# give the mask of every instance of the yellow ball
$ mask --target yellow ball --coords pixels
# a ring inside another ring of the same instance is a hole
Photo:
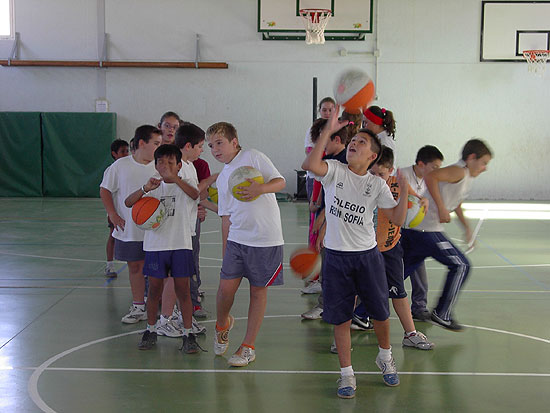
[[[420,206],[418,198],[412,195],[408,195],[408,207],[407,214],[404,226],[406,228],[413,228],[419,225],[423,220],[425,216],[425,208]]]
[[[231,190],[234,197],[238,200],[244,202],[249,202],[259,198],[257,197],[250,199],[243,199],[241,194],[237,193],[241,191],[240,187],[246,187],[252,184],[246,179],[251,179],[263,185],[264,181],[262,174],[256,169],[250,166],[243,166],[234,170],[231,174],[228,181],[228,185]]]
[[[215,182],[207,189],[209,198],[212,202],[217,203],[218,203],[218,190]]]

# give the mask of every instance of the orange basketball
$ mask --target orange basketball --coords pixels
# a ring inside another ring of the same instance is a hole
[[[155,197],[143,197],[132,206],[132,219],[139,228],[146,230],[157,229],[163,223],[166,216],[166,211],[163,203]]]
[[[356,70],[349,70],[341,74],[334,86],[334,95],[336,102],[344,107],[346,112],[353,114],[358,114],[362,112],[362,109],[366,108],[375,96],[375,87],[373,82],[370,78],[368,74],[360,70],[354,69]]]
[[[307,248],[301,248],[293,252],[290,258],[290,266],[296,276],[303,279],[307,279],[315,277],[321,270],[322,261],[320,256],[317,252]]]

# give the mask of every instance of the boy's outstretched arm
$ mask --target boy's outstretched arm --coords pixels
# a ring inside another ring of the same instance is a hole
[[[463,227],[464,227],[465,233],[466,242],[469,244],[471,242],[472,234],[468,221],[463,213],[462,204],[460,204],[454,211],[456,214]]]
[[[326,162],[322,160],[323,154],[331,135],[336,132],[349,123],[348,121],[338,121],[339,108],[338,104],[332,113],[315,144],[315,145],[302,164],[302,169],[307,170],[318,176],[325,176],[328,170],[328,167]]]
[[[442,198],[439,188],[439,183],[442,182],[456,183],[463,179],[465,174],[464,169],[454,165],[452,165],[447,167],[434,170],[425,176],[425,183],[435,203],[438,210],[440,221],[442,223],[447,223],[451,221],[450,213],[447,209]]]
[[[201,200],[207,198],[208,194],[207,190],[216,180],[219,174],[220,173],[216,173],[200,181],[198,185],[198,189],[201,195]]]

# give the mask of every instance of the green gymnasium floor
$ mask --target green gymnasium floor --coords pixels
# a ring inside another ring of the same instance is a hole
[[[477,249],[469,255],[474,269],[456,308],[457,318],[469,327],[462,333],[454,333],[424,322],[416,324],[437,346],[430,352],[401,347],[402,330],[393,313],[391,322],[393,351],[402,384],[395,388],[386,387],[374,362],[378,346],[372,332],[352,332],[354,366],[359,386],[354,400],[339,400],[335,393],[339,369],[337,356],[330,354],[331,327],[320,321],[302,321],[298,315],[316,303],[316,296],[300,296],[300,284],[285,266],[285,286],[270,289],[266,316],[257,343],[257,360],[245,369],[228,368],[225,357],[214,357],[212,347],[214,320],[207,319],[208,334],[198,341],[209,352],[187,356],[178,351],[181,340],[161,337],[153,351],[137,351],[138,333],[146,324],[124,325],[119,320],[129,307],[130,297],[127,271],[119,263],[120,276],[109,284],[102,275],[107,231],[105,214],[99,199],[0,199],[0,208],[7,213],[1,218],[0,249],[0,412],[133,412],[140,411],[235,412],[350,412],[362,409],[374,412],[486,412],[547,411],[550,404],[550,265],[550,220],[485,220],[479,232]],[[203,304],[212,317],[215,313],[215,295],[221,259],[219,219],[211,213],[202,227],[201,272],[206,295]],[[285,241],[285,258],[306,239],[306,203],[281,203]],[[236,349],[245,332],[248,288],[245,282],[237,297],[233,312],[238,321],[230,335],[229,355]],[[437,298],[445,270],[432,260],[427,263],[431,289],[430,304]],[[453,239],[461,237],[457,226],[450,224],[447,232]]]

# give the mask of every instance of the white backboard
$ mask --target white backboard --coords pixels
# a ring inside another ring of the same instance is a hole
[[[299,9],[328,9],[333,12],[325,31],[325,39],[330,40],[335,38],[353,40],[363,33],[372,33],[372,0],[258,0],[258,31],[264,33],[264,40],[300,40],[304,38],[304,24],[299,14]],[[345,35],[350,35],[348,39]]]
[[[513,1],[509,2],[497,1],[482,1],[482,8],[480,61],[516,61],[521,62],[525,61],[522,54],[523,50],[550,50],[550,1],[539,1],[527,2]]]

